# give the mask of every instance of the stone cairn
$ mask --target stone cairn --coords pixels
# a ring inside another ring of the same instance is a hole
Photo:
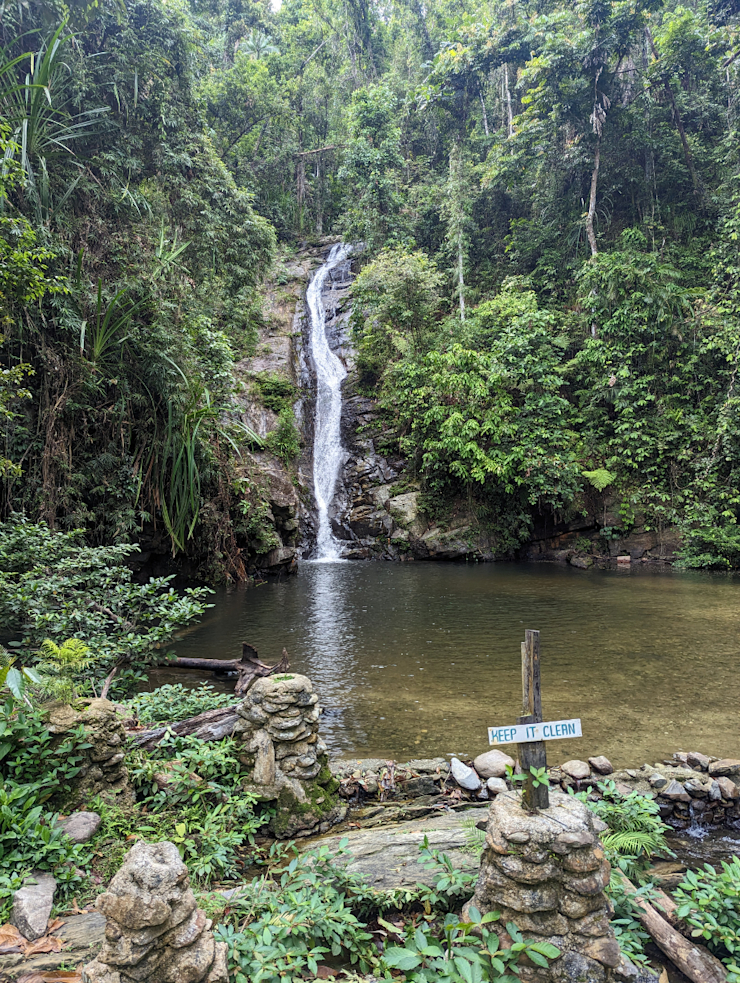
[[[277,814],[273,823],[273,830],[278,837],[300,836],[318,828],[323,831],[343,818],[347,808],[335,805],[333,794],[336,783],[327,767],[327,749],[318,732],[320,709],[311,681],[303,675],[288,674],[259,678],[251,687],[237,711],[240,719],[234,731],[243,741],[240,760],[252,774],[246,788],[263,801],[277,801]]]
[[[111,702],[105,699],[91,699],[84,702],[83,709],[79,710],[65,704],[56,704],[48,711],[47,728],[54,735],[65,736],[81,724],[85,730],[85,739],[92,747],[81,751],[80,769],[74,780],[69,805],[78,805],[99,794],[107,798],[115,797],[119,803],[133,798],[133,793],[129,784],[124,752],[126,737],[124,726],[125,715]]]
[[[106,892],[97,898],[97,907],[106,917],[105,939],[100,955],[82,969],[83,983],[222,983],[228,983],[226,943],[215,942],[210,921],[198,907],[189,885],[188,872],[174,844],[164,841],[153,845],[140,840],[129,852]]]
[[[501,911],[501,920],[495,924],[503,946],[512,944],[504,927],[507,922],[514,922],[526,938],[550,942],[562,952],[546,969],[524,964],[519,968],[523,983],[611,983],[616,980],[637,978],[626,972],[635,968],[624,961],[609,922],[611,908],[604,891],[610,879],[610,868],[597,834],[607,828],[579,800],[558,791],[550,791],[550,808],[531,815],[522,810],[520,794],[510,791],[497,796],[490,807],[484,851],[476,891],[470,903],[482,913]]]

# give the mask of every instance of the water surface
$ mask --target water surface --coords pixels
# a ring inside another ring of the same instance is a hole
[[[294,669],[311,677],[325,707],[321,733],[334,754],[404,758],[454,753],[474,756],[487,748],[487,726],[514,722],[521,709],[520,643],[526,627],[540,629],[544,718],[582,717],[583,739],[548,742],[549,762],[604,753],[619,767],[652,763],[679,749],[740,757],[739,672],[740,583],[735,578],[660,570],[579,570],[547,564],[302,563],[297,577],[247,590],[220,591],[202,623],[177,644],[178,655],[225,658],[238,656],[243,639],[256,646],[265,661],[277,661],[285,645]],[[194,683],[204,676],[182,671],[176,678]]]

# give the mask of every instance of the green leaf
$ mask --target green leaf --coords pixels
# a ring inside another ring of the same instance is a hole
[[[391,947],[383,953],[383,960],[389,967],[398,969],[405,972],[415,969],[422,963],[422,959],[415,953],[409,949],[398,947]]]

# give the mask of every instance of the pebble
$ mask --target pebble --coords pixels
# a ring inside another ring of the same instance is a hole
[[[453,757],[450,762],[450,769],[453,777],[459,786],[467,790],[472,791],[476,791],[481,788],[481,781],[476,771],[463,763],[457,758]]]
[[[577,780],[582,780],[590,777],[590,768],[588,763],[577,759],[572,759],[560,766],[562,771],[567,775]]]
[[[513,768],[516,762],[509,755],[495,749],[481,754],[476,757],[473,764],[476,772],[484,779],[495,778],[503,778],[506,774],[506,770],[507,766]]]

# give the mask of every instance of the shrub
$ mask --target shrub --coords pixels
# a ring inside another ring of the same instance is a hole
[[[205,682],[192,689],[179,684],[165,684],[152,691],[139,693],[124,703],[138,718],[141,724],[174,723],[211,710],[227,706],[235,702],[234,695],[218,692],[209,684]]]
[[[740,979],[740,969],[734,957],[740,953],[740,858],[734,856],[729,862],[723,861],[720,871],[707,863],[701,870],[688,872],[673,894],[678,906],[676,915],[692,926],[692,936],[703,938],[709,948],[721,958],[730,972],[729,979],[735,983]]]

